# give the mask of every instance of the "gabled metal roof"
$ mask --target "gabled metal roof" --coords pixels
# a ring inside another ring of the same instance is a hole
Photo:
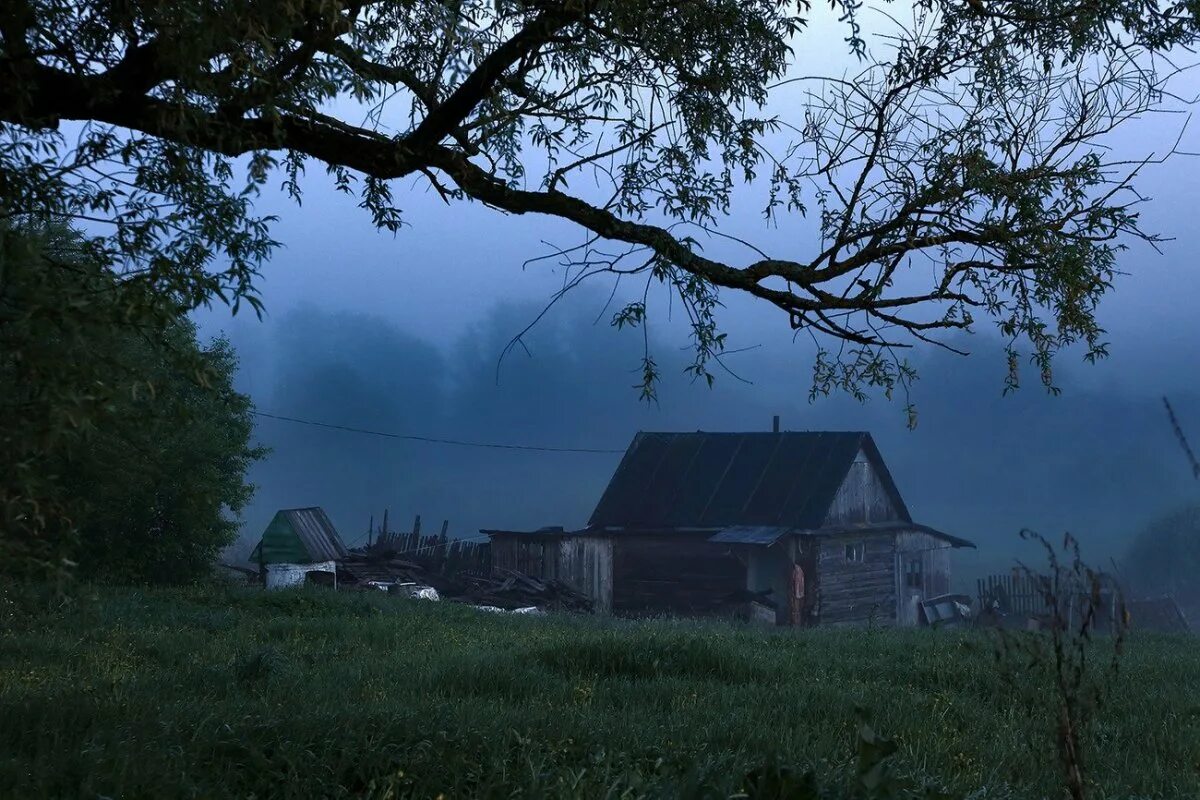
[[[251,561],[259,563],[317,563],[346,558],[348,552],[327,514],[319,507],[280,510],[271,521],[250,557]]]
[[[279,513],[285,516],[314,563],[345,558],[348,552],[328,515],[319,507],[308,508],[283,510]]]
[[[911,518],[869,433],[864,432],[666,433],[641,432],[634,438],[589,521],[589,527],[620,527],[647,530],[656,529],[749,527],[817,528],[821,525],[860,448],[865,453],[905,522]]]

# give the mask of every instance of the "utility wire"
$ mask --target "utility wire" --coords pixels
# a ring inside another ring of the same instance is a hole
[[[330,429],[389,438],[468,447],[525,451],[600,454],[621,454],[626,450],[590,448],[548,447],[480,442],[437,438],[378,431],[297,418],[258,411],[251,411],[254,416]]]

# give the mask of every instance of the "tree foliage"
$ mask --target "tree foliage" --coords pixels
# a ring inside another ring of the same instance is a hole
[[[1184,606],[1195,612],[1200,610],[1200,505],[1193,505],[1162,515],[1145,525],[1132,540],[1122,560],[1122,571],[1138,596],[1156,597],[1171,594]]]
[[[803,0],[145,0],[11,0],[0,30],[0,210],[102,219],[112,230],[103,240],[109,256],[144,274],[147,284],[185,305],[250,301],[257,266],[275,244],[250,202],[262,187],[279,181],[298,200],[306,167],[321,166],[386,230],[405,224],[395,192],[399,178],[426,182],[448,203],[475,200],[510,214],[547,214],[579,225],[583,239],[552,251],[572,271],[568,286],[598,275],[665,284],[681,299],[691,319],[696,375],[705,378],[726,344],[715,319],[724,289],[747,293],[780,310],[792,327],[818,342],[815,390],[893,388],[912,376],[897,350],[990,319],[1011,342],[1012,384],[1022,348],[1049,386],[1053,353],[1080,341],[1093,359],[1106,348],[1094,311],[1117,273],[1117,253],[1141,236],[1132,179],[1141,165],[1106,157],[1102,139],[1115,127],[1157,106],[1168,74],[1152,56],[1196,39],[1196,5],[1189,0],[914,0],[911,20],[870,44],[863,36],[859,0],[831,0],[864,67],[858,76],[804,78],[791,70],[814,8]],[[742,183],[751,184],[769,221],[806,213],[819,221],[820,237],[772,255],[748,241],[744,260],[706,255]],[[615,324],[646,324],[645,300],[616,311]],[[648,353],[644,373],[651,384],[658,372]]]
[[[0,486],[0,556],[5,569],[44,577],[78,563],[83,576],[116,580],[176,582],[191,579],[208,569],[217,551],[236,536],[236,516],[251,495],[244,473],[261,451],[250,444],[252,424],[249,399],[231,389],[237,361],[228,342],[219,339],[203,347],[181,309],[136,279],[118,279],[103,257],[103,245],[63,227],[27,225],[0,227],[0,473],[5,477]]]

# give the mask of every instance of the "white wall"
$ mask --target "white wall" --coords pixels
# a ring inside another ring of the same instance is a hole
[[[307,573],[315,571],[336,573],[336,562],[332,561],[304,564],[284,563],[266,565],[266,573],[265,584],[268,589],[280,588],[301,585],[305,582]]]

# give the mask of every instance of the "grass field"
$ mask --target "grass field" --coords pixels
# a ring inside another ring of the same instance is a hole
[[[958,798],[1060,797],[1048,687],[1028,672],[1011,685],[1000,677],[991,640],[982,634],[923,631],[811,631],[793,634],[681,622],[628,623],[587,619],[496,616],[461,607],[375,595],[206,588],[168,591],[86,590],[64,609],[0,593],[0,795],[6,798],[347,797],[728,797],[743,788],[752,769],[812,771],[827,797],[846,797],[855,780],[855,706],[869,708],[874,728],[900,746],[888,763],[899,773],[939,785]],[[1096,798],[1200,798],[1200,645],[1180,638],[1132,639],[1117,685],[1088,734],[1087,767]],[[816,797],[814,793],[767,791],[763,796]]]

